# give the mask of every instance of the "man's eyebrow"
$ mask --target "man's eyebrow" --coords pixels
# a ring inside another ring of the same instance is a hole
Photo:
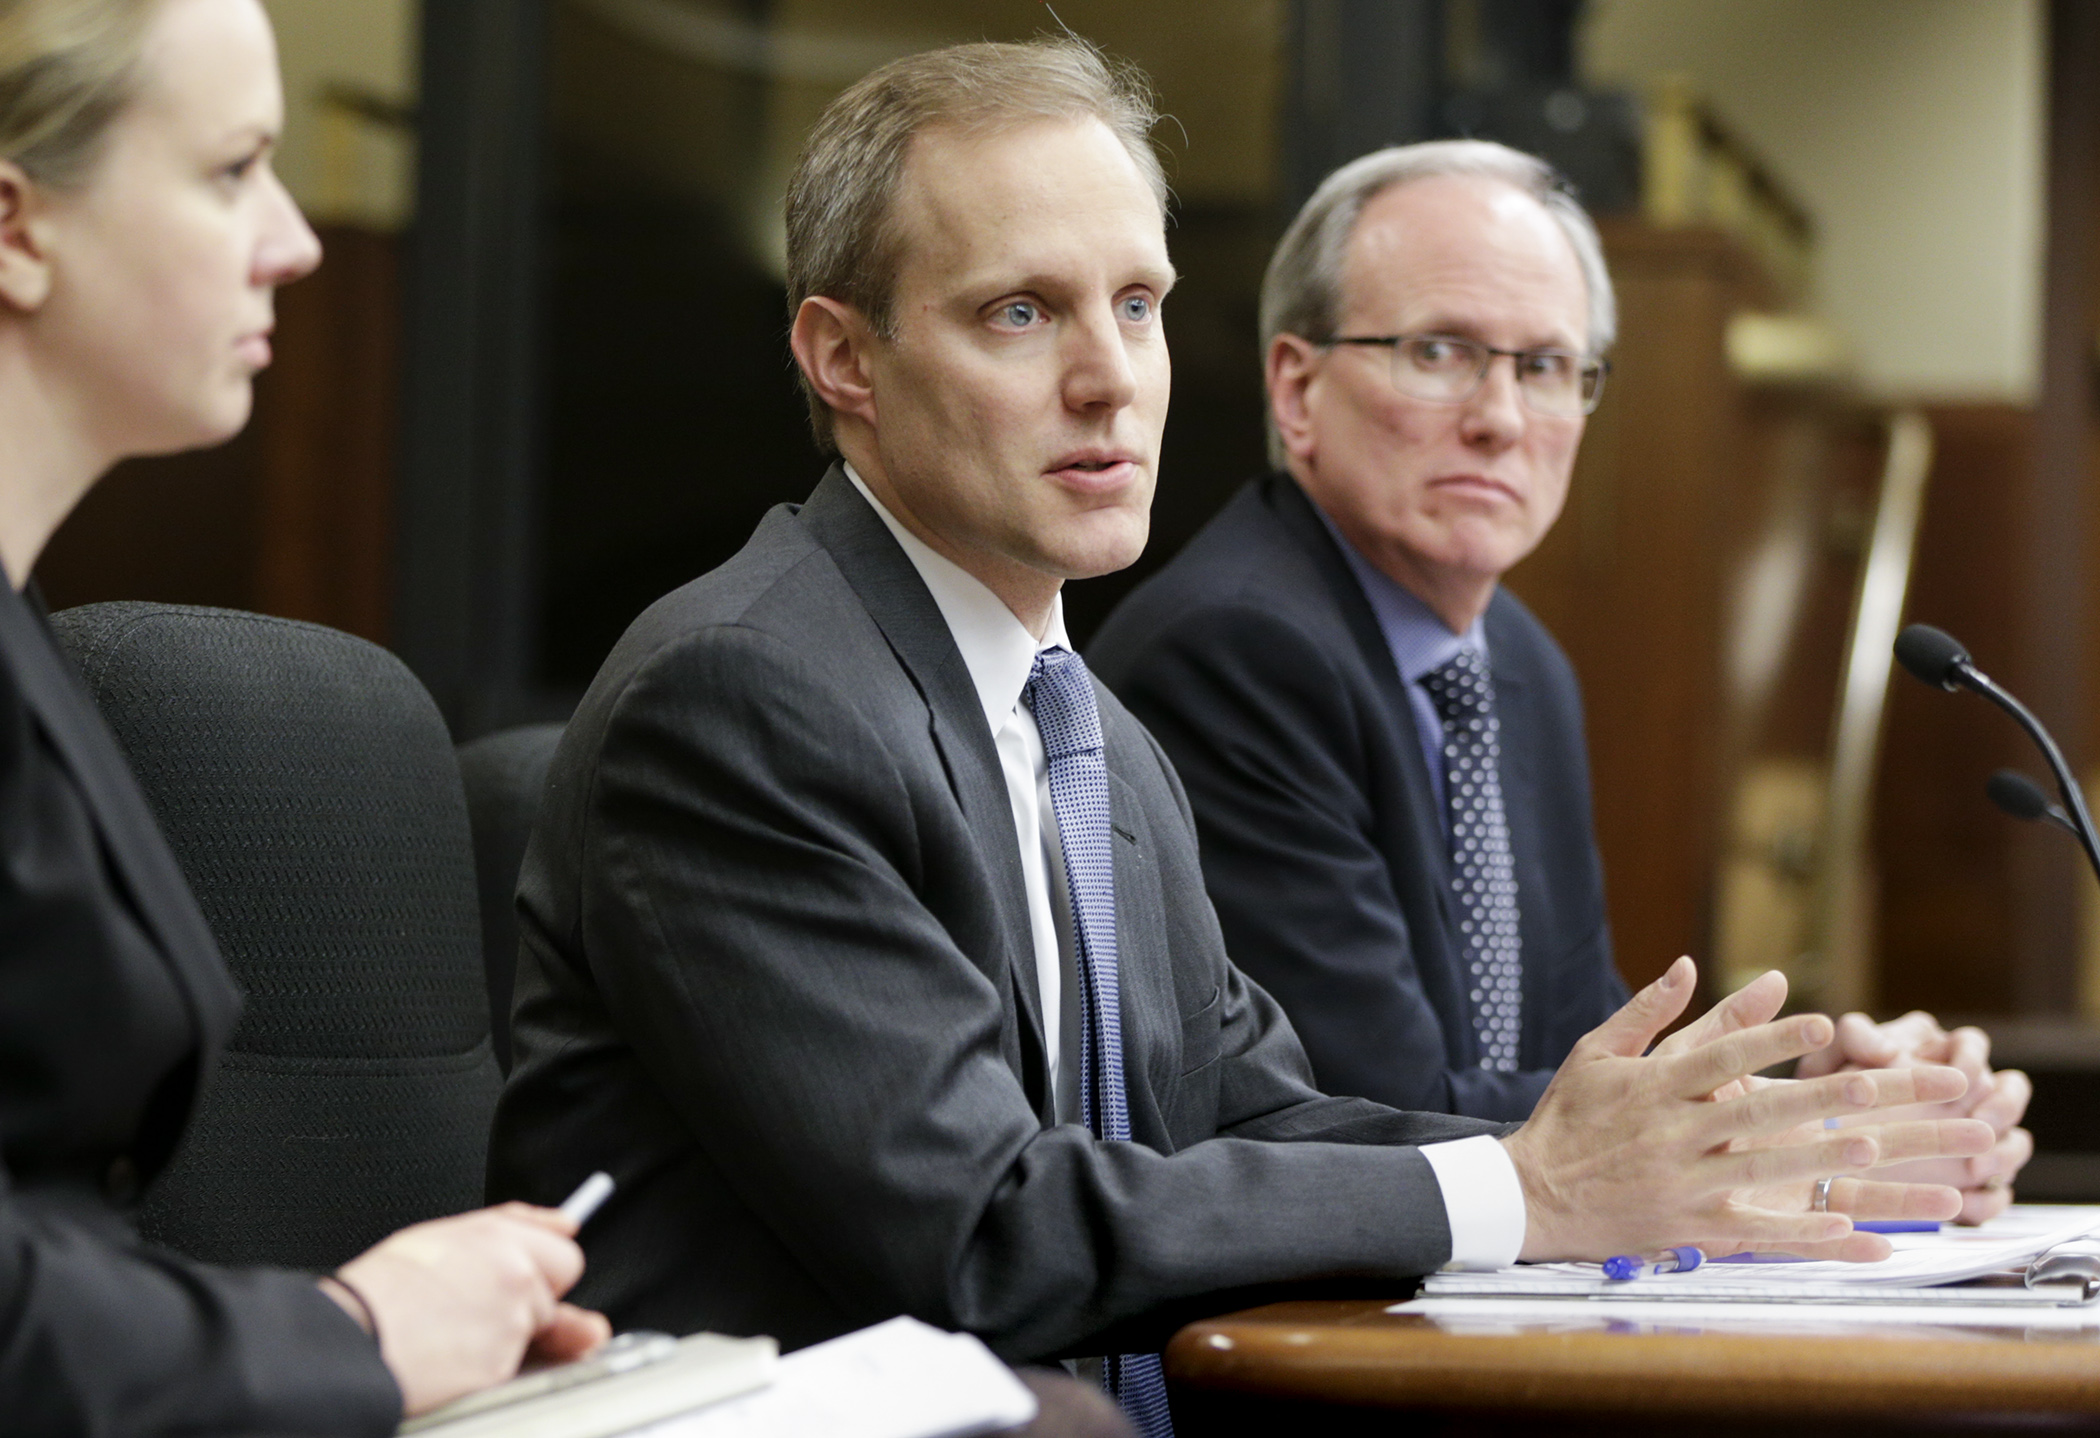
[[[1410,334],[1443,335],[1485,343],[1486,339],[1481,325],[1471,321],[1443,318],[1430,320],[1408,327],[1405,332]],[[1563,333],[1525,341],[1519,347],[1525,349],[1566,349],[1579,352],[1582,348],[1581,342]]]
[[[1050,272],[1030,272],[1011,277],[987,274],[980,282],[966,282],[959,287],[964,294],[975,297],[968,301],[974,305],[990,304],[1007,295],[1027,293],[1052,293],[1071,288],[1071,277]],[[1122,289],[1132,282],[1148,284],[1164,293],[1175,285],[1181,276],[1170,264],[1158,271],[1147,267],[1117,287]]]

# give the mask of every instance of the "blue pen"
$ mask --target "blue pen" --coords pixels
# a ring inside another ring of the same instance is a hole
[[[1855,1231],[1881,1234],[1941,1231],[1941,1221],[1915,1220],[1864,1220],[1854,1222]],[[1769,1264],[1817,1261],[1791,1254],[1775,1252],[1746,1252],[1705,1260],[1713,1264]]]
[[[1602,1265],[1604,1275],[1608,1280],[1621,1281],[1674,1272],[1690,1272],[1701,1266],[1705,1259],[1702,1249],[1694,1246],[1680,1246],[1669,1249],[1664,1256],[1651,1263],[1631,1254],[1608,1258]]]

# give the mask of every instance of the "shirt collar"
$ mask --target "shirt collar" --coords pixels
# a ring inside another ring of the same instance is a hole
[[[844,473],[890,531],[926,585],[944,619],[968,669],[991,731],[996,734],[1015,710],[1039,652],[1053,646],[1071,649],[1063,619],[1061,593],[1053,598],[1052,612],[1042,641],[1036,640],[989,587],[915,536],[876,497],[849,462],[844,464]]]
[[[1412,686],[1470,646],[1485,662],[1488,658],[1482,614],[1464,633],[1454,633],[1427,604],[1364,557],[1316,503],[1312,507],[1337,544],[1369,602],[1404,682]]]

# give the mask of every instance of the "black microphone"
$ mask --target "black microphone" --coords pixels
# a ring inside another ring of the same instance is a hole
[[[1958,687],[1957,667],[1969,664],[1970,656],[1960,644],[1945,632],[1927,625],[1915,624],[1904,628],[1894,643],[1894,655],[1905,669],[1923,682],[1951,691]]]
[[[2013,717],[2041,751],[2054,776],[2063,802],[2060,821],[2077,837],[2096,876],[2100,880],[2100,844],[2083,794],[2053,737],[2025,705],[1975,667],[1963,646],[1944,631],[1923,625],[1905,627],[1895,642],[1894,653],[1901,665],[1921,681],[1951,691],[1961,686],[1984,696]],[[2002,770],[1989,782],[1988,793],[2001,808],[2021,818],[2053,819],[2047,799],[2026,777]],[[2026,790],[2043,804],[2039,812],[2022,812],[2031,805]]]
[[[2049,799],[2042,789],[2023,773],[2009,769],[1999,769],[1987,780],[1986,793],[1995,805],[2010,816],[2023,820],[2048,822],[2076,836],[2077,829],[2064,810]]]

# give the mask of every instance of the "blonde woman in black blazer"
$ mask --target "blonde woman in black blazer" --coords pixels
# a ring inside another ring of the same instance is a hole
[[[127,767],[24,589],[43,543],[98,477],[120,458],[219,443],[247,420],[252,376],[268,363],[273,289],[312,270],[320,247],[269,167],[282,109],[270,28],[258,0],[0,0],[0,568],[0,944],[0,1410],[8,1433],[235,1432],[385,1434],[402,1416],[512,1374],[530,1345],[555,1358],[583,1352],[607,1332],[603,1319],[559,1302],[583,1267],[570,1224],[549,1210],[513,1205],[405,1229],[329,1276],[197,1265],[142,1243],[127,1204],[168,1159],[239,1006],[210,935]]]

